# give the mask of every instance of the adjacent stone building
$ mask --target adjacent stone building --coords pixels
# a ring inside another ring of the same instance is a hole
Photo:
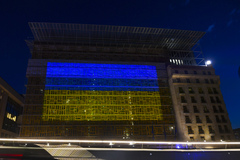
[[[23,96],[19,95],[14,89],[1,78],[0,79],[0,136],[3,138],[18,137],[19,135],[20,128],[21,118],[23,107],[24,100]]]
[[[228,141],[234,139],[231,124],[228,115],[226,107],[220,89],[220,80],[219,76],[215,75],[215,71],[212,66],[168,66],[169,81],[175,114],[178,133],[179,138],[184,141],[213,141],[217,140]]]

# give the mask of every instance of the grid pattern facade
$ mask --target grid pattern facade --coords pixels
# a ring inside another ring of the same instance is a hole
[[[44,92],[43,119],[47,121],[51,120],[72,121],[107,121],[130,120],[161,120],[161,106],[156,67],[147,65],[137,65],[103,64],[81,63],[54,63],[48,62],[47,69],[45,90]]]
[[[170,94],[167,79],[166,69],[164,64],[151,63],[143,65],[116,62],[111,64],[103,62],[98,63],[68,60],[45,60],[41,59],[37,60],[29,60],[29,64],[27,72],[28,81],[23,120],[23,124],[21,128],[21,137],[28,137],[87,137],[91,139],[102,137],[104,138],[131,139],[174,139],[174,117],[172,110]],[[105,72],[101,72],[101,67],[104,67]],[[59,71],[61,66],[62,72],[55,72],[55,70]],[[108,72],[113,72],[115,73],[105,74]]]

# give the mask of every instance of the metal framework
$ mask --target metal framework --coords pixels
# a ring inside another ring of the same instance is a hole
[[[105,46],[112,47],[110,46],[125,47],[135,47],[144,49],[149,48],[159,48],[157,49],[165,48],[171,50],[189,50],[201,39],[205,32],[184,30],[169,29],[155,28],[139,27],[119,26],[98,25],[84,24],[75,24],[53,23],[44,23],[30,22],[29,25],[31,29],[34,36],[35,41],[43,42],[66,43],[78,43],[91,46]]]

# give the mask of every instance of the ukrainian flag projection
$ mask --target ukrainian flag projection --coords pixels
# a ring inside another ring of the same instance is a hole
[[[122,121],[129,120],[133,121],[146,120],[161,120],[161,106],[156,67],[151,65],[134,65],[112,64],[75,63],[68,63],[48,62],[46,74],[46,82],[44,94],[43,116],[43,120],[48,121],[54,120],[59,121]]]

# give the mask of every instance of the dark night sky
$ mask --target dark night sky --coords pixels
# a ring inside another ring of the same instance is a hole
[[[27,66],[27,62],[31,55],[24,40],[33,38],[27,22],[47,22],[70,23],[94,24],[149,27],[190,30],[205,31],[205,36],[200,40],[201,48],[206,59],[211,59],[217,75],[220,75],[221,81],[221,89],[228,111],[233,128],[240,128],[240,93],[240,78],[238,74],[238,70],[240,63],[240,0],[153,0],[148,2],[145,0],[123,0],[119,1],[111,0],[0,0],[0,18],[1,22],[0,29],[0,76],[22,95],[26,92],[24,86],[27,82],[25,75]]]

